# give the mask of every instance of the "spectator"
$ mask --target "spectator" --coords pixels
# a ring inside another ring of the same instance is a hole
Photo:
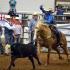
[[[16,43],[20,42],[20,39],[23,32],[22,26],[19,24],[15,24],[14,27],[15,25],[14,32],[15,42],[18,42]]]
[[[55,14],[59,15],[63,15],[64,11],[62,7],[63,6],[56,6],[56,9],[54,9],[58,12]]]
[[[64,11],[62,7],[63,6],[56,6],[55,12],[56,10],[56,15],[63,15]],[[57,16],[58,21],[59,20],[63,20],[64,19],[60,16]]]
[[[12,18],[13,17],[9,17],[9,22],[6,22],[5,29],[5,36],[6,44],[13,44],[14,42],[14,36],[13,35],[14,31],[13,30],[14,26],[11,20]],[[7,24],[8,24],[8,25],[7,26]]]
[[[29,29],[31,36],[31,42],[34,43],[33,36],[34,38],[34,30],[36,25],[38,21],[38,14],[36,12],[32,15],[32,19],[30,20]]]
[[[11,18],[10,18],[9,22],[10,22],[10,26],[14,26],[13,31],[11,29],[9,33],[12,38],[12,41],[15,40],[15,42],[19,42],[21,31],[22,28],[20,24],[20,22],[17,21],[15,18],[19,16],[14,11],[9,11],[9,13],[8,13],[10,15]],[[13,37],[13,35],[15,36]],[[13,39],[13,38],[15,38]],[[11,33],[12,33],[12,34]]]
[[[13,44],[14,42],[13,31],[12,29],[7,29],[9,28],[5,27],[5,32],[6,44],[8,43],[9,44]]]

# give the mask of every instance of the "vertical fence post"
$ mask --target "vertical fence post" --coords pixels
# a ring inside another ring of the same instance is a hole
[[[23,20],[24,14],[22,12],[22,22],[23,34],[23,41],[22,41],[24,44],[24,24]]]

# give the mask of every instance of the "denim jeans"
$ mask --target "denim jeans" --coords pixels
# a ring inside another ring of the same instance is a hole
[[[14,39],[13,35],[11,35],[5,34],[5,39],[6,45],[8,43],[9,44],[13,44],[14,43]]]
[[[15,43],[20,43],[20,34],[16,34],[18,35],[15,35]]]
[[[33,36],[34,38],[34,32],[31,32],[31,42],[34,43]]]
[[[4,53],[4,49],[2,45],[2,43],[0,43],[0,54],[3,54]]]

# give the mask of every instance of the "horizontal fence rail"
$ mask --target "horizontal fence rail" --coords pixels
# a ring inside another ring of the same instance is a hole
[[[67,25],[63,24],[58,24],[60,25],[59,27],[57,23],[57,27],[59,31],[63,32],[66,36],[67,42],[67,46],[70,47],[70,24],[65,24]]]
[[[28,27],[28,23],[26,23],[27,25],[24,25],[23,20],[25,20],[29,22],[32,17],[32,13],[26,13],[26,12],[23,12],[23,13],[15,13],[19,15],[21,15],[21,21],[22,21],[23,27],[24,29],[23,29],[24,30],[24,33],[23,33],[23,40],[25,40],[26,39],[28,41],[28,39],[30,39],[30,37],[28,37],[26,38],[24,35],[24,34],[26,34],[26,33],[29,35],[29,33],[28,30],[25,29],[25,27]],[[70,15],[54,15],[55,18],[55,22],[56,24],[69,24],[70,23],[70,20],[67,19],[67,17],[70,17]],[[63,29],[66,31],[66,30],[69,31],[70,30],[70,28],[66,28],[66,26],[69,26],[69,25],[63,25],[63,26],[60,26],[58,27],[59,30],[63,31]],[[4,12],[0,12],[0,15],[7,15],[7,13]],[[42,14],[39,14],[39,20],[41,20],[42,19]],[[23,18],[25,15],[28,16],[28,19],[27,20]],[[66,38],[67,36],[70,36],[70,34],[67,34],[65,32]],[[69,40],[68,42],[70,42]],[[27,38],[29,38],[27,39]]]

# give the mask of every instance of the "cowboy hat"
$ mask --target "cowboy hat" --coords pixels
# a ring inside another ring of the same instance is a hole
[[[10,14],[10,17],[18,17],[18,15],[12,10],[11,12],[11,9],[8,13],[9,16]]]
[[[10,18],[10,15],[5,15],[5,18]]]
[[[52,8],[48,8],[50,9],[47,9],[47,11],[53,13],[53,9]]]
[[[33,16],[38,15],[38,14],[39,13],[35,12],[32,14]]]

